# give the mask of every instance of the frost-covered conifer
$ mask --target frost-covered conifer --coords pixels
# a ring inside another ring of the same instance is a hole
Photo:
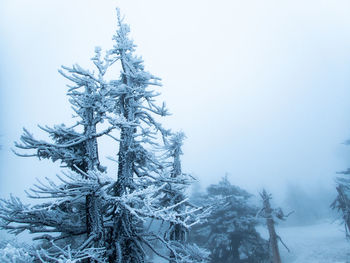
[[[181,148],[183,139],[185,134],[179,133],[174,135],[170,143],[169,148],[169,157],[173,157],[173,161],[171,167],[171,179],[182,179],[186,180],[186,175],[182,173],[180,156],[182,153]],[[175,211],[181,212],[185,210],[184,207],[187,204],[184,202],[185,198],[184,193],[182,189],[171,188],[171,184],[168,185],[169,193],[166,195],[168,199],[169,204],[176,204],[183,201],[183,204],[177,207]],[[171,223],[169,227],[169,236],[170,240],[177,242],[184,243],[187,239],[187,234],[188,229],[184,228],[181,224]],[[170,257],[173,258],[175,257],[174,253],[171,253]]]
[[[158,79],[145,71],[142,63],[142,59],[134,55],[135,47],[132,40],[128,38],[129,31],[129,26],[123,23],[118,13],[118,23],[119,29],[114,37],[115,45],[108,53],[108,60],[114,63],[119,61],[121,68],[121,73],[119,79],[111,81],[110,84],[116,102],[116,106],[114,112],[123,121],[116,124],[120,129],[118,157],[118,169],[117,180],[113,187],[112,195],[119,197],[132,192],[136,190],[145,188],[149,182],[145,182],[160,171],[162,165],[158,162],[153,153],[143,146],[146,144],[153,146],[152,138],[159,130],[164,137],[167,131],[162,128],[160,124],[156,122],[151,113],[163,116],[167,114],[164,105],[160,108],[154,104],[154,98],[157,94],[148,86],[159,86]],[[116,205],[111,209],[111,228],[108,234],[109,254],[109,260],[114,262],[144,262],[144,256],[142,245],[143,241],[141,237],[142,229],[142,219],[135,215],[127,209]],[[135,181],[135,176],[139,177],[141,181]],[[137,202],[133,207],[139,208]],[[145,128],[142,124],[146,124]]]
[[[350,167],[346,170],[338,173],[341,175],[336,178],[336,185],[337,195],[335,199],[331,204],[331,208],[341,213],[342,220],[345,228],[346,239],[350,237],[350,177],[349,179],[350,171]],[[350,139],[345,142],[346,145],[350,145]]]
[[[134,263],[149,262],[144,248],[149,247],[155,254],[169,261],[180,263],[204,262],[206,254],[200,248],[183,243],[185,238],[175,238],[198,222],[203,215],[202,209],[189,204],[183,193],[188,182],[181,171],[179,157],[181,151],[179,147],[171,148],[176,142],[168,139],[172,132],[163,128],[157,119],[168,114],[164,103],[159,107],[155,102],[155,97],[160,94],[154,90],[154,86],[160,86],[159,79],[144,70],[142,59],[134,55],[135,46],[129,36],[129,26],[124,23],[118,12],[118,30],[113,38],[115,43],[112,49],[106,52],[106,56],[102,58],[100,48],[96,48],[95,55],[92,59],[96,72],[83,69],[78,65],[63,68],[60,73],[74,84],[68,88],[68,96],[78,119],[74,126],[57,125],[52,128],[46,127],[41,128],[51,136],[52,141],[37,140],[26,129],[16,147],[31,153],[16,153],[21,156],[35,156],[41,159],[47,159],[60,162],[68,169],[58,176],[59,184],[48,178],[46,183],[39,182],[28,193],[29,197],[49,200],[38,205],[24,205],[18,198],[12,197],[7,200],[2,200],[0,207],[1,228],[17,234],[27,230],[35,235],[34,239],[41,241],[40,248],[32,255],[42,262],[103,262]],[[109,136],[115,140],[118,170],[117,174],[108,174],[105,167],[101,166],[98,154],[98,137]],[[170,231],[162,232],[153,232],[144,226],[152,219],[172,227]],[[108,72],[119,65],[120,75],[110,79],[106,78]],[[152,246],[154,240],[161,244],[161,248],[157,249]],[[169,159],[174,157],[173,165],[169,165]],[[171,196],[171,202],[163,201]]]
[[[167,185],[164,189],[164,193],[163,206],[175,206],[175,211],[178,215],[176,220],[180,222],[187,220],[188,216],[196,210],[202,210],[201,214],[197,214],[196,221],[191,224],[194,225],[210,214],[210,209],[208,208],[203,209],[195,205],[190,202],[186,192],[187,187],[193,183],[194,179],[188,174],[182,172],[180,156],[183,154],[182,149],[183,141],[185,137],[184,133],[180,132],[172,135],[166,143],[166,151],[164,156],[168,164],[169,173],[167,173],[170,177],[167,179],[169,183]],[[171,222],[168,227],[168,229],[165,234],[165,238],[171,242],[176,249],[170,252],[171,263],[177,262],[177,258],[180,255],[187,255],[187,262],[197,262],[209,255],[207,251],[199,248],[195,245],[188,242],[189,227],[177,222]]]
[[[211,262],[216,263],[223,263],[254,262],[259,263],[268,262],[268,242],[262,239],[256,229],[258,222],[256,218],[256,214],[258,210],[250,201],[252,195],[237,186],[231,185],[225,176],[219,183],[208,187],[206,194],[198,194],[194,198],[194,202],[211,205],[213,211],[204,224],[197,225],[191,235],[191,239],[200,245],[210,250],[211,254]]]
[[[160,107],[155,102],[155,97],[159,95],[152,87],[161,85],[158,78],[145,71],[142,59],[134,55],[135,46],[129,36],[129,26],[123,23],[123,19],[118,14],[118,21],[119,29],[114,37],[115,45],[108,53],[108,61],[119,62],[121,67],[121,74],[119,79],[110,82],[111,89],[116,101],[115,113],[119,120],[125,120],[115,124],[120,130],[118,157],[118,178],[113,189],[113,195],[119,197],[128,194],[132,195],[147,188],[151,185],[158,187],[158,191],[153,194],[152,205],[146,203],[147,199],[135,201],[129,209],[116,204],[111,211],[111,223],[112,227],[109,234],[110,255],[109,260],[117,262],[131,262],[136,263],[145,261],[145,253],[143,249],[146,245],[159,256],[169,259],[167,255],[153,249],[152,241],[156,240],[163,246],[163,250],[168,250],[176,262],[199,262],[190,260],[189,256],[175,247],[176,243],[160,234],[145,231],[143,224],[148,219],[153,219],[187,228],[199,220],[193,215],[201,210],[196,207],[192,207],[186,210],[186,216],[180,216],[177,208],[183,204],[184,200],[165,204],[163,202],[166,190],[170,186],[183,185],[183,180],[172,175],[172,171],[168,171],[166,161],[164,161],[162,148],[160,142],[166,142],[170,132],[162,127],[156,118],[168,115],[164,102]],[[200,257],[199,261],[204,260]]]
[[[349,238],[350,236],[350,180],[349,178],[344,175],[346,175],[350,174],[350,170],[343,172],[344,176],[339,176],[336,180],[337,186],[336,185],[337,195],[334,201],[332,202],[331,207],[332,209],[336,210],[341,213],[342,220],[345,228],[345,233],[347,238]]]
[[[62,184],[58,185],[48,178],[46,183],[40,182],[27,193],[30,198],[47,199],[51,200],[36,206],[25,205],[17,198],[12,197],[8,200],[3,200],[0,209],[0,216],[3,222],[0,227],[16,234],[28,229],[29,233],[40,233],[41,235],[35,237],[36,240],[49,241],[41,245],[48,250],[42,256],[44,260],[59,253],[58,246],[52,246],[52,242],[56,242],[64,247],[68,244],[71,249],[83,250],[87,248],[89,253],[94,251],[89,248],[94,248],[100,251],[105,245],[103,218],[103,205],[98,192],[104,184],[100,175],[104,170],[99,161],[98,152],[97,138],[110,132],[114,126],[109,127],[101,132],[97,132],[97,126],[106,118],[107,112],[112,110],[115,103],[109,95],[108,90],[102,78],[104,73],[99,66],[103,64],[99,59],[98,49],[93,60],[99,71],[97,75],[76,65],[71,68],[63,67],[60,73],[73,83],[68,90],[69,100],[78,120],[73,126],[57,125],[52,128],[48,127],[39,127],[44,131],[48,133],[52,140],[51,142],[35,139],[31,133],[24,129],[24,133],[21,137],[21,143],[16,143],[16,148],[31,151],[31,154],[16,153],[21,156],[34,156],[40,159],[50,159],[54,162],[59,161],[70,170],[63,176],[58,176]],[[96,257],[92,253],[90,257]]]

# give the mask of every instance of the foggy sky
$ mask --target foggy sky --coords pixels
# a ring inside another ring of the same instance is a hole
[[[333,187],[336,173],[350,166],[350,149],[340,143],[350,138],[350,2],[337,0],[283,1],[276,0],[208,1],[122,0],[118,1],[56,0],[1,0],[0,5],[0,142],[2,146],[0,153],[0,196],[4,197],[11,192],[23,197],[23,190],[30,187],[36,177],[51,177],[60,172],[59,164],[17,157],[10,150],[14,141],[19,139],[23,125],[39,138],[44,135],[35,125],[52,125],[70,121],[72,113],[65,94],[67,81],[56,71],[62,65],[71,66],[74,62],[90,68],[95,45],[108,50],[112,44],[111,38],[116,29],[116,6],[120,7],[131,27],[131,35],[137,45],[137,53],[144,58],[146,69],[153,74],[162,78],[163,83],[161,100],[165,101],[173,115],[163,122],[167,127],[186,132],[183,161],[184,170],[197,176],[204,185],[217,182],[221,176],[228,172],[230,181],[254,192],[264,187],[277,194],[282,194],[286,184],[291,183],[313,188],[319,185]],[[104,146],[105,155],[116,153],[116,148]],[[114,164],[102,159],[106,165]]]

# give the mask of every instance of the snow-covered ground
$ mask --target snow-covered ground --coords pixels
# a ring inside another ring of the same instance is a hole
[[[345,239],[344,226],[329,221],[327,222],[320,223],[313,225],[290,227],[286,227],[278,226],[276,230],[284,242],[290,250],[290,254],[279,242],[279,246],[283,263],[350,263],[350,242]],[[264,238],[267,238],[267,233],[266,229],[258,228]],[[162,263],[167,262],[161,259],[159,259],[153,262]]]
[[[325,222],[314,225],[293,227],[278,227],[277,231],[281,238],[291,251],[289,252],[280,244],[279,244],[282,260],[283,263],[350,263],[350,241],[345,240],[344,226],[337,223]]]
[[[290,227],[277,227],[276,231],[290,250],[289,253],[279,242],[279,246],[283,263],[350,263],[350,241],[346,241],[344,226],[336,222],[333,223],[329,221],[327,222],[320,223],[313,225]],[[267,238],[267,233],[266,229],[258,228],[264,238]],[[153,262],[162,263],[167,262],[161,259],[159,259]]]
[[[283,263],[350,263],[350,242],[345,239],[344,226],[338,223],[324,222],[313,225],[290,227],[278,226],[276,230],[279,235],[290,250],[290,254],[280,243],[279,246]],[[259,227],[259,231],[265,239],[267,237],[267,232],[265,228]],[[151,262],[158,263],[166,263],[166,260],[155,257]]]

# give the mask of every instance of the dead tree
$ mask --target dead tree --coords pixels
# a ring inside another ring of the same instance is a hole
[[[279,208],[275,209],[271,208],[270,200],[272,199],[271,194],[268,194],[266,190],[264,188],[263,190],[260,194],[261,197],[263,202],[263,207],[258,213],[259,216],[261,216],[266,219],[266,222],[269,234],[269,238],[270,258],[272,263],[282,263],[281,259],[278,246],[278,241],[280,241],[287,250],[289,251],[288,247],[286,246],[282,240],[277,234],[275,228],[275,223],[276,223],[274,219],[276,217],[281,220],[285,220],[292,212],[286,215],[285,216],[281,208]]]

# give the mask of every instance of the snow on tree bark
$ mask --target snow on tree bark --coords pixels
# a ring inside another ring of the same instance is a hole
[[[104,246],[104,238],[103,215],[101,212],[101,203],[98,196],[96,196],[94,192],[86,196],[86,223],[87,233],[88,237],[93,237],[94,243],[94,247],[100,248]],[[85,172],[97,170],[98,167],[100,166],[98,158],[97,139],[92,137],[96,132],[96,125],[98,122],[94,117],[94,109],[91,107],[87,107],[84,111],[84,135],[89,138],[85,144],[87,155],[87,166]],[[86,89],[86,92],[90,97],[92,93],[89,85]]]

